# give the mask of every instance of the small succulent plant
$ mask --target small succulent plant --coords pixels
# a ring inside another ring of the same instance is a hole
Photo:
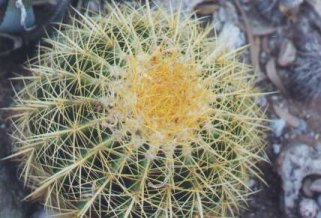
[[[254,102],[254,98],[260,94],[253,86],[254,76],[249,74],[247,65],[238,62],[237,51],[226,51],[224,42],[208,35],[212,28],[201,28],[198,20],[159,8],[152,8],[148,4],[134,9],[127,6],[108,6],[108,15],[85,16],[80,14],[69,24],[62,25],[55,38],[46,40],[50,46],[43,47],[37,59],[29,67],[32,75],[20,78],[26,85],[16,94],[13,122],[14,129],[12,135],[17,149],[14,155],[21,161],[22,173],[25,182],[33,191],[26,199],[41,199],[47,209],[72,217],[224,217],[233,214],[246,199],[250,191],[248,185],[249,174],[259,176],[256,161],[265,160],[261,138],[263,130],[262,122],[265,116]]]

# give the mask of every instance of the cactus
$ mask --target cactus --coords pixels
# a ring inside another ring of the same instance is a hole
[[[152,8],[148,4],[134,9],[127,6],[108,6],[108,15],[79,15],[69,24],[62,25],[54,39],[47,39],[48,46],[43,46],[37,58],[28,65],[32,75],[19,78],[24,82],[24,86],[17,94],[14,109],[12,138],[16,146],[15,156],[21,163],[21,172],[25,183],[33,191],[25,199],[42,200],[47,209],[72,217],[224,217],[233,215],[251,192],[247,184],[250,175],[259,176],[259,170],[255,165],[258,161],[266,159],[261,138],[264,133],[263,114],[253,100],[260,94],[253,86],[254,76],[248,73],[248,67],[238,61],[237,51],[226,52],[223,41],[209,35],[211,27],[202,28],[198,20],[187,16],[181,16],[179,12],[167,12],[160,8]]]

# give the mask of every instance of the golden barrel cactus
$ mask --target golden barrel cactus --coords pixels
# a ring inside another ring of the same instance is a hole
[[[26,198],[42,200],[46,208],[69,217],[225,217],[233,214],[250,193],[247,184],[250,175],[257,175],[256,161],[265,159],[261,138],[263,115],[253,98],[260,95],[253,86],[254,77],[248,74],[248,67],[238,61],[237,51],[224,51],[224,43],[210,34],[211,28],[202,28],[198,20],[159,8],[151,8],[148,4],[136,9],[125,6],[108,6],[108,15],[79,15],[69,24],[62,25],[53,39],[47,39],[47,45],[40,50],[38,58],[28,65],[32,75],[23,77],[24,87],[16,94],[16,102],[12,109],[17,112],[13,118],[13,140],[16,145],[15,157],[20,159],[23,179],[33,192]]]

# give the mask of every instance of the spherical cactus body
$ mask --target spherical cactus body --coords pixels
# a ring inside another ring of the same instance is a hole
[[[249,194],[248,182],[249,175],[257,175],[256,161],[265,160],[261,138],[263,133],[262,123],[264,117],[260,109],[253,101],[259,94],[253,86],[254,78],[248,72],[248,67],[238,62],[237,52],[224,50],[224,44],[209,34],[212,28],[202,28],[198,20],[159,8],[152,8],[147,5],[135,9],[125,6],[109,6],[108,15],[77,16],[70,24],[63,25],[54,38],[46,40],[49,46],[42,48],[36,61],[31,62],[29,68],[32,75],[21,78],[26,85],[17,93],[13,121],[14,129],[12,135],[17,150],[14,155],[21,161],[22,177],[32,192],[27,198],[41,200],[48,210],[53,210],[68,217],[221,217],[232,216]]]

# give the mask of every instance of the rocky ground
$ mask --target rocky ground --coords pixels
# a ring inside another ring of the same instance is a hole
[[[21,182],[19,182],[17,175],[17,167],[15,163],[10,161],[4,160],[6,161],[0,161],[0,217],[7,218],[18,218],[31,217],[31,215],[35,209],[35,205],[22,201],[26,193]],[[26,71],[22,68],[22,64],[25,60],[26,53],[17,52],[12,54],[10,57],[0,57],[0,108],[6,108],[12,103],[13,89],[8,79]],[[0,158],[7,157],[10,153],[11,148],[9,136],[10,123],[8,119],[8,113],[4,110],[0,110]]]
[[[267,93],[264,97],[260,98],[258,102],[266,112],[270,121],[271,132],[267,137],[267,152],[272,162],[259,165],[266,184],[253,178],[250,182],[250,187],[257,192],[250,197],[248,208],[241,210],[239,217],[244,218],[255,217],[266,218],[298,217],[309,218],[321,218],[321,91],[321,1],[317,0],[227,0],[184,0],[184,7],[188,10],[198,9],[198,16],[204,17],[206,21],[213,21],[217,32],[222,34],[233,29],[226,40],[231,48],[249,44],[249,48],[244,53],[244,60],[252,64],[258,75],[257,86]],[[7,161],[0,161],[0,217],[44,217],[39,206],[21,201],[26,191],[18,180],[15,163]],[[0,108],[7,107],[12,103],[13,90],[8,79],[17,75],[26,73],[22,66],[27,56],[33,56],[34,51],[33,46],[16,51],[6,57],[0,57]],[[8,155],[10,150],[8,112],[0,110],[0,158]],[[14,84],[17,89],[20,84]],[[166,5],[167,1],[160,2]]]

